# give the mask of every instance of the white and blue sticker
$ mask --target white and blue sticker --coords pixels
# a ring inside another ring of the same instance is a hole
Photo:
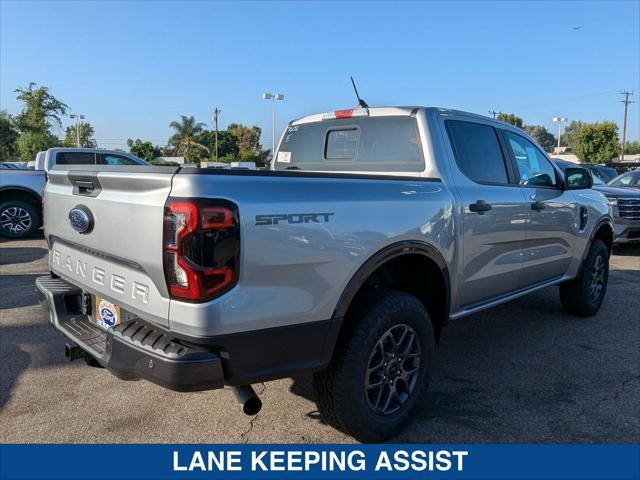
[[[108,329],[113,327],[119,323],[118,312],[117,307],[113,304],[105,300],[101,300],[98,305],[97,312],[97,320],[99,324],[103,327]]]

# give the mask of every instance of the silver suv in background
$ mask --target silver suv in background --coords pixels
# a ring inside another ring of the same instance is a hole
[[[42,206],[42,197],[48,171],[55,165],[125,165],[129,166],[138,165],[149,166],[147,162],[130,154],[124,152],[95,149],[61,148],[53,148],[38,153],[34,162],[34,168],[21,168],[1,169],[0,174],[0,236],[15,239],[27,237],[41,226]]]
[[[379,441],[397,432],[424,400],[435,357],[435,347],[445,323],[556,284],[564,310],[573,315],[590,316],[600,308],[606,291],[613,230],[610,205],[601,193],[591,190],[592,176],[585,168],[558,169],[530,136],[513,126],[485,117],[447,109],[415,107],[352,108],[292,120],[285,130],[270,170],[89,166],[58,165],[51,171],[45,194],[45,220],[51,273],[36,280],[51,323],[67,340],[66,355],[106,367],[122,379],[146,379],[174,390],[193,391],[232,386],[246,413],[256,413],[261,405],[249,384],[313,372],[314,397],[323,420],[362,441]]]

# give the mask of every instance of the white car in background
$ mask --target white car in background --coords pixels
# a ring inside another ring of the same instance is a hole
[[[26,237],[32,233],[41,226],[42,212],[42,197],[47,178],[47,173],[55,164],[76,165],[80,164],[93,165],[97,164],[106,165],[149,166],[147,162],[133,155],[123,152],[98,149],[74,148],[54,148],[38,153],[34,162],[29,162],[28,168],[1,168],[0,173],[0,235],[8,238],[17,239]]]

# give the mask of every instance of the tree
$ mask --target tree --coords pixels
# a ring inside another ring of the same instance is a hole
[[[227,130],[222,130],[218,132],[218,161],[235,161],[238,155],[239,151],[237,139],[232,133]],[[206,131],[203,131],[197,139],[199,143],[207,147],[211,153],[210,158],[215,161],[215,131]]]
[[[574,120],[566,127],[561,135],[561,146],[567,147],[569,150],[573,151],[575,142],[577,136],[580,131],[586,124],[585,122],[579,121]]]
[[[144,160],[148,162],[152,161],[157,157],[162,156],[162,153],[160,149],[152,144],[152,142],[148,141],[143,141],[139,139],[133,140],[128,138],[127,144],[131,153]]]
[[[197,161],[202,157],[202,153],[206,152],[208,156],[210,153],[209,149],[195,140],[203,131],[205,124],[196,122],[194,116],[189,116],[181,115],[180,121],[172,121],[169,126],[174,129],[175,133],[170,137],[169,141],[170,145],[175,146],[177,155],[183,155],[188,163],[192,163]]]
[[[497,116],[497,120],[505,122],[513,125],[519,128],[523,128],[523,122],[522,118],[519,117],[514,114],[499,113]]]
[[[54,147],[61,146],[61,142],[59,138],[47,132],[31,131],[21,133],[17,141],[17,145],[20,158],[24,161],[30,161],[35,160],[36,154],[41,151]]]
[[[240,124],[230,124],[227,129],[237,139],[238,155],[242,156],[249,153],[258,154],[261,152],[260,136],[261,136],[261,128],[257,126],[248,127]]]
[[[36,82],[31,82],[25,89],[16,89],[17,99],[24,104],[22,111],[15,117],[15,125],[21,135],[16,142],[20,156],[23,161],[33,161],[38,151],[47,149],[60,144],[60,140],[50,131],[53,126],[62,127],[61,117],[66,114],[68,106],[50,94],[48,88],[43,86],[36,88]]]
[[[525,125],[521,127],[543,147],[545,151],[549,152],[553,150],[556,145],[557,141],[556,137],[543,126],[539,125]]]
[[[631,142],[627,142],[625,146],[625,155],[629,154],[630,155],[635,155],[640,154],[640,142],[638,141],[635,141]]]
[[[18,132],[15,127],[13,118],[3,109],[0,113],[0,161],[9,161],[15,158],[18,152],[17,146]]]
[[[43,132],[50,132],[51,127],[55,125],[62,127],[61,117],[67,113],[68,106],[50,94],[48,88],[43,86],[34,88],[37,84],[34,82],[30,82],[26,89],[16,89],[14,92],[18,94],[16,99],[24,103],[23,111],[16,118],[16,126],[22,132],[32,131]]]
[[[87,122],[79,122],[80,142],[80,148],[96,148],[97,144],[93,137],[94,133],[94,128]],[[64,146],[77,146],[77,142],[76,125],[73,125],[66,128],[66,136],[64,142]]]
[[[614,122],[606,121],[592,124],[584,124],[579,130],[575,138],[572,150],[582,162],[591,163],[609,163],[619,150],[618,127]]]

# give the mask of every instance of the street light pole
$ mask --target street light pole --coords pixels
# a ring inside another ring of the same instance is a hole
[[[80,130],[79,132],[80,124],[80,120],[84,120],[85,116],[82,114],[76,115],[78,114],[71,114],[70,117],[72,119],[76,119],[76,138],[77,148],[80,148]]]
[[[275,131],[276,103],[274,103],[278,100],[284,100],[284,94],[268,93],[264,92],[261,97],[265,100],[272,99],[272,147],[271,149],[272,159],[275,158]]]
[[[562,123],[566,122],[568,118],[562,117],[553,117],[553,119],[552,119],[554,123],[558,123],[558,128],[557,147],[556,158],[559,158],[560,153],[561,141],[561,129]]]

